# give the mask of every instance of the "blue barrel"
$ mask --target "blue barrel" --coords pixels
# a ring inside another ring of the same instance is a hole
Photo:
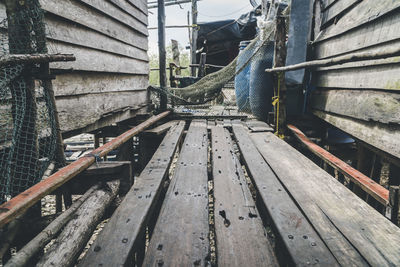
[[[254,49],[243,51],[250,43],[250,41],[241,41],[239,48],[239,53],[236,68],[236,72],[240,72],[235,76],[235,87],[236,101],[238,108],[238,110],[242,112],[246,112],[250,113],[251,111],[250,107],[249,94],[250,69],[250,64],[245,65],[253,54],[254,53]],[[243,68],[241,72],[238,71]]]
[[[266,121],[268,117],[268,113],[272,111],[272,99],[274,95],[273,82],[273,77],[271,73],[266,73],[264,69],[271,68],[273,63],[274,47],[274,42],[270,41],[263,44],[258,53],[254,58],[251,63],[250,70],[250,87],[249,92],[250,106],[252,114],[261,120]],[[256,47],[258,48],[261,43],[260,39]]]

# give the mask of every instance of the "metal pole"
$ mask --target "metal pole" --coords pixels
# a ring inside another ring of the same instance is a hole
[[[160,87],[166,90],[167,86],[166,62],[166,52],[165,29],[165,0],[158,0],[158,35],[159,41],[158,39],[159,51],[159,69],[160,67],[159,75]],[[161,94],[160,97],[160,109],[162,110],[166,110],[167,108],[167,95],[165,94]]]

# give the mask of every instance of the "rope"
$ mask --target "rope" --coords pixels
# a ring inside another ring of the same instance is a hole
[[[280,96],[281,80],[283,73],[281,72],[279,72],[277,76],[278,81],[277,84],[277,94],[271,99],[273,100],[272,104],[275,108],[276,112],[276,130],[275,135],[282,139],[286,138],[285,137],[283,134],[279,134],[279,127],[280,109]]]

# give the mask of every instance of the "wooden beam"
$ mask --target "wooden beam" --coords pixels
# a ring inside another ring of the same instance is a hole
[[[277,175],[281,181],[301,207],[306,203],[300,204],[303,197],[309,198],[317,212],[322,212],[324,217],[335,230],[350,247],[346,248],[337,246],[331,247],[331,251],[337,255],[337,259],[341,265],[348,266],[343,262],[356,260],[350,265],[358,265],[365,266],[366,263],[375,266],[384,266],[400,264],[400,260],[397,256],[400,252],[400,229],[355,195],[339,182],[294,148],[282,140],[270,133],[252,133],[251,137],[261,154]],[[317,229],[320,235],[328,246],[339,240],[326,233],[324,229]],[[315,227],[317,225],[316,218],[311,214],[316,212],[308,210],[304,212]],[[346,254],[350,252],[354,255],[361,255],[361,259]]]
[[[101,186],[96,185],[91,188],[82,196],[72,204],[73,205],[69,208],[50,223],[46,228],[27,244],[23,248],[19,249],[15,255],[7,262],[6,266],[23,266],[27,265],[29,261],[40,249],[44,248],[46,244],[54,238],[59,232],[73,217],[75,213],[78,209],[89,196]]]
[[[210,248],[209,240],[208,187],[208,175],[207,171],[208,151],[207,125],[205,120],[192,121],[190,126],[177,163],[174,175],[171,180],[162,208],[145,256],[143,266],[178,266],[190,266],[194,265],[203,266],[207,265]]]
[[[214,195],[215,201],[214,205],[215,229],[217,257],[217,261],[220,266],[279,266],[272,248],[266,236],[261,234],[264,231],[261,219],[250,191],[240,163],[235,154],[231,137],[229,132],[221,125],[211,127],[212,159],[212,170],[214,185]]]
[[[198,14],[197,1],[199,0],[191,0],[192,6],[192,12],[191,10],[192,18],[192,25],[197,27],[192,28],[191,43],[191,64],[196,64],[197,62],[197,43],[198,35],[197,22]],[[196,76],[196,68],[192,67],[191,72],[191,76],[194,77]]]
[[[166,20],[165,11],[165,0],[158,0],[158,31],[159,65],[159,77],[160,87],[165,90],[167,90],[167,85],[166,62],[166,50],[165,45],[166,47],[165,34],[166,36],[165,29],[165,18]],[[167,96],[164,94],[160,94],[160,109],[163,111],[167,109]]]
[[[37,264],[36,266],[44,267],[53,265],[56,266],[73,266],[86,244],[89,240],[97,226],[100,222],[107,208],[109,207],[119,191],[119,181],[111,181],[106,183],[99,189],[92,193],[78,209],[75,214],[72,220],[67,223],[63,230],[57,238],[55,243],[51,245],[48,250]]]
[[[307,219],[295,201],[282,185],[276,175],[264,160],[251,140],[247,130],[241,123],[236,121],[232,128],[249,175],[253,182],[271,221],[276,230],[277,239],[276,252],[280,255],[288,255],[286,258],[282,259],[285,263],[300,266],[313,262],[317,262],[322,265],[336,265],[337,261],[319,236],[314,227]]]
[[[179,124],[171,128],[150,161],[124,199],[85,256],[79,266],[97,265],[112,266],[116,265],[127,266],[131,265],[133,260],[133,255],[140,245],[142,238],[145,234],[146,228],[158,201],[162,194],[164,182],[167,180],[169,168],[175,153],[178,148],[182,137],[185,123],[181,121]],[[126,243],[120,241],[126,239]]]

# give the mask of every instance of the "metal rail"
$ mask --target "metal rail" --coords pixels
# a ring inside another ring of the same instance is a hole
[[[0,228],[14,219],[36,203],[45,196],[52,192],[88,168],[98,159],[106,155],[126,142],[132,137],[148,128],[153,124],[169,115],[171,111],[166,111],[149,119],[117,137],[108,143],[98,148],[92,152],[63,168],[46,179],[33,186],[0,206]]]
[[[379,202],[385,206],[389,204],[389,190],[380,185],[359,171],[355,169],[332,154],[311,141],[307,137],[304,133],[294,126],[289,124],[288,127],[293,133],[298,140],[302,143],[313,153],[319,157],[332,167],[336,169],[346,177],[359,186],[363,190]]]

